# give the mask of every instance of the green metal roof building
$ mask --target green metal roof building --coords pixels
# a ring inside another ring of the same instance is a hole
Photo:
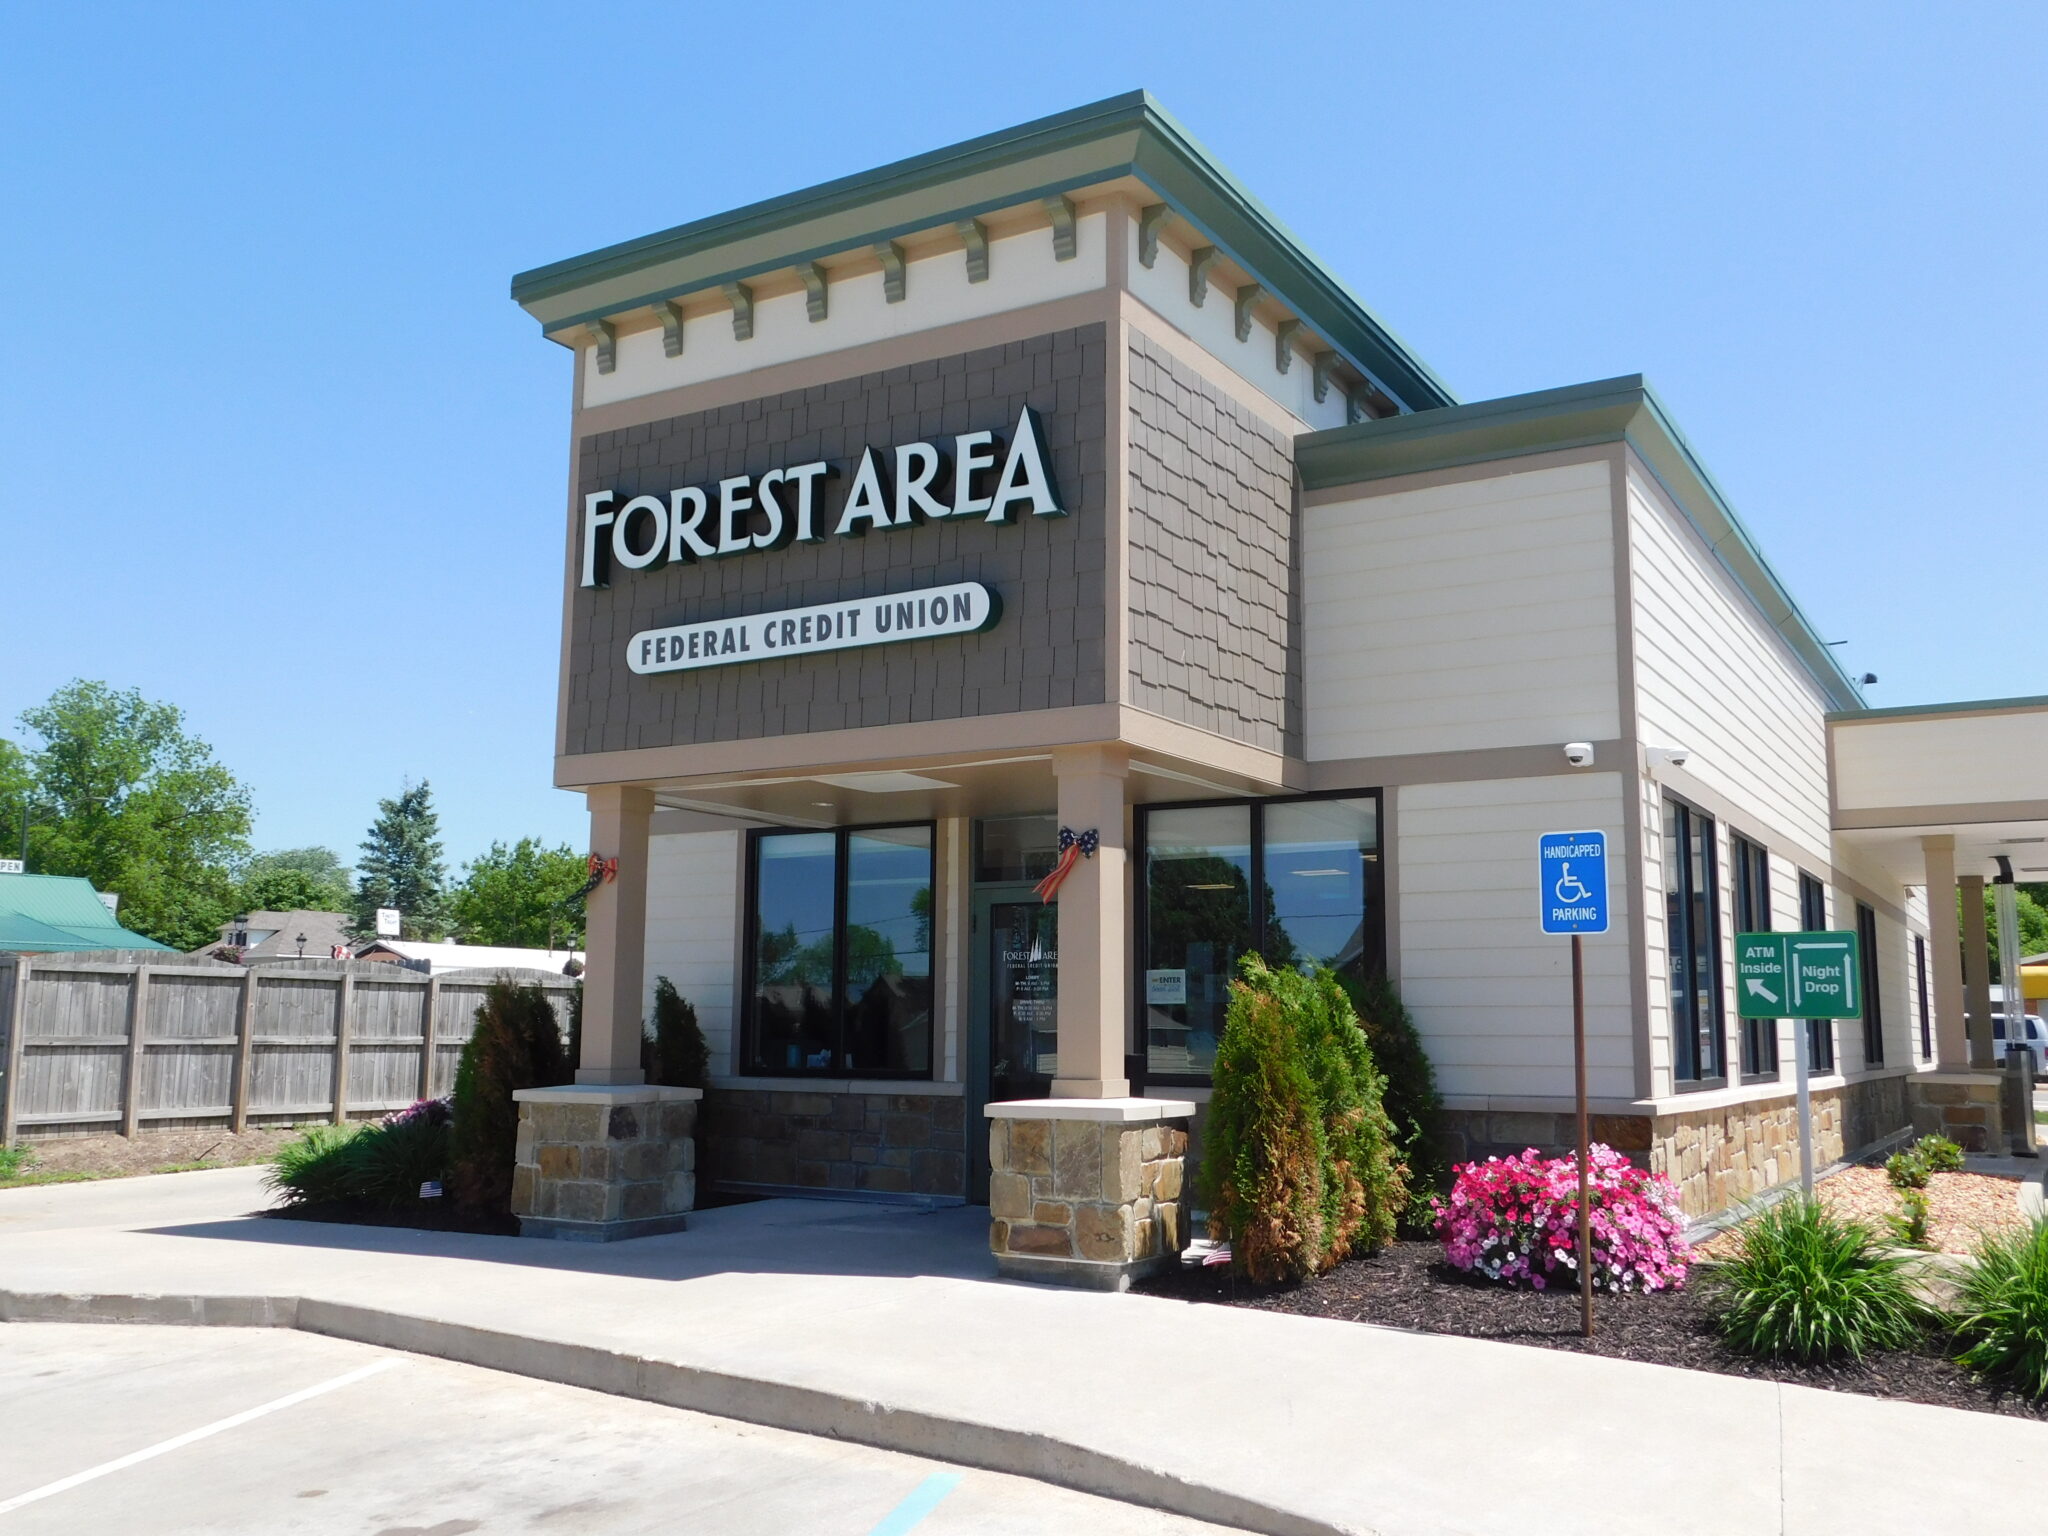
[[[169,951],[170,947],[124,928],[102,902],[90,882],[82,878],[25,874],[0,874],[0,952],[52,953],[128,949]]]

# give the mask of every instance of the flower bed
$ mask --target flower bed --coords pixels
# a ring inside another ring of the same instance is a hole
[[[1577,1285],[1579,1173],[1576,1156],[1545,1160],[1533,1147],[1517,1157],[1459,1164],[1451,1194],[1432,1203],[1445,1258],[1454,1268],[1489,1279],[1536,1290]],[[1677,1190],[1669,1179],[1639,1169],[1604,1144],[1589,1149],[1589,1203],[1594,1285],[1597,1290],[1652,1292],[1683,1287],[1689,1258]]]

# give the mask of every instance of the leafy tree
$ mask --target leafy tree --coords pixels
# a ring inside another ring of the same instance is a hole
[[[80,876],[123,899],[119,914],[125,926],[178,949],[192,949],[213,939],[234,905],[232,864],[246,853],[251,816],[249,793],[199,739],[187,733],[181,710],[99,682],[79,680],[61,687],[42,705],[24,712],[22,722],[40,740],[25,760],[30,777],[29,869],[36,873]],[[0,754],[0,773],[20,773],[20,753]]]
[[[258,853],[243,866],[237,889],[237,906],[240,911],[291,911],[295,910],[349,912],[352,907],[349,872],[332,850],[320,846]]]
[[[456,930],[466,941],[493,946],[540,948],[553,943],[566,948],[581,947],[584,924],[585,899],[577,895],[587,879],[587,864],[566,844],[551,849],[529,836],[510,846],[494,841],[484,855],[465,866],[463,883],[452,893],[451,908]]]
[[[405,787],[397,799],[380,801],[379,814],[363,844],[353,905],[352,924],[357,934],[374,935],[376,909],[387,907],[401,911],[403,939],[439,939],[448,929],[448,898],[437,816],[432,807],[429,782]]]
[[[0,857],[18,857],[22,846],[23,819],[28,810],[32,779],[28,759],[12,741],[0,736]]]
[[[2016,886],[2016,912],[2022,957],[2048,952],[2048,884],[2023,883]],[[1984,894],[1990,982],[1997,985],[2001,977],[2001,957],[1994,889],[1987,884]],[[1962,894],[1958,891],[1958,914],[1960,919]]]

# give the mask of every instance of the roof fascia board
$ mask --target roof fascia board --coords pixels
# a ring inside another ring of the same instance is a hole
[[[1970,701],[1952,701],[1929,704],[1832,711],[1826,718],[1832,723],[1858,723],[1867,721],[1900,720],[1923,716],[1936,717],[1959,714],[1997,714],[2048,711],[2048,696],[2024,696],[2008,698]]]
[[[1049,196],[1134,175],[1330,340],[1347,359],[1413,410],[1455,403],[1453,393],[1403,342],[1144,92],[1140,91],[517,275],[511,294],[552,335],[639,307]]]
[[[1626,442],[1704,539],[1716,557],[1801,661],[1836,710],[1860,710],[1861,693],[1768,564],[1746,527],[1639,374],[1303,435],[1295,446],[1304,489],[1313,490],[1605,442]]]

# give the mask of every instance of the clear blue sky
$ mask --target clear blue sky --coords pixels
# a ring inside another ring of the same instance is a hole
[[[570,363],[505,296],[512,272],[1139,86],[1151,89],[1469,400],[1638,371],[1649,376],[1816,623],[1883,703],[2044,693],[2041,461],[2048,404],[2043,148],[2048,142],[2048,10],[2038,5],[1401,6],[752,4],[11,6],[0,12],[1,293],[8,311],[0,416],[0,727],[72,676],[104,679],[175,703],[255,793],[259,847],[325,842],[351,858],[379,797],[430,778],[453,862],[528,832],[583,844],[580,804],[549,786]]]

